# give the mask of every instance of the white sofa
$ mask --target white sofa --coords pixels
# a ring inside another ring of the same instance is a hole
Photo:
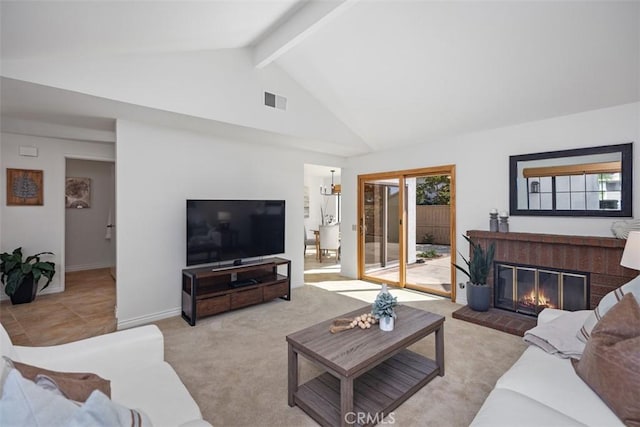
[[[200,409],[174,370],[164,359],[164,339],[159,329],[153,325],[125,330],[61,345],[45,347],[29,347],[13,345],[5,329],[0,324],[0,353],[16,361],[56,371],[69,372],[91,372],[111,381],[111,397],[113,401],[128,408],[139,409],[147,415],[154,426],[159,427],[205,427],[211,425],[202,419]]]
[[[497,382],[494,388],[471,423],[472,427],[510,427],[516,425],[520,427],[537,426],[581,426],[608,427],[623,426],[622,422],[600,398],[576,373],[569,359],[563,359],[550,354],[534,346],[529,346],[520,358]],[[565,312],[560,310],[546,309],[539,314],[538,324],[549,322]]]

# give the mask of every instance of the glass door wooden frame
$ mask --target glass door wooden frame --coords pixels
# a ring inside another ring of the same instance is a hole
[[[358,278],[379,283],[386,283],[403,288],[408,287],[406,283],[406,251],[407,233],[406,226],[407,222],[405,180],[409,178],[438,175],[450,175],[450,222],[451,260],[455,259],[456,249],[456,188],[455,165],[444,165],[440,166],[414,169],[377,173],[358,175],[358,202],[357,206],[358,222],[357,252],[358,272]],[[370,180],[398,179],[399,185],[399,230],[399,282],[393,282],[366,275],[365,270],[365,239],[364,226],[365,222],[364,211],[365,183]],[[441,296],[450,297],[452,302],[456,302],[456,277],[455,270],[452,265],[450,269],[451,293],[432,290],[428,292]]]

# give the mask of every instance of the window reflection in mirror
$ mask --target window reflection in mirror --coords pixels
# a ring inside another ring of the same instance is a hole
[[[510,180],[511,195],[510,205],[511,215],[631,216],[631,183],[632,143],[627,144],[515,156],[510,157]]]

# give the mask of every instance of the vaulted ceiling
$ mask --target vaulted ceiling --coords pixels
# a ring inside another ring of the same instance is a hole
[[[364,142],[352,148],[352,154],[388,149],[400,145],[427,143],[451,135],[509,125],[640,101],[640,1],[403,1],[399,0],[359,1],[231,0],[225,1],[177,2],[169,1],[1,2],[1,61],[19,61],[48,58],[101,57],[108,55],[148,55],[172,52],[191,52],[227,49],[249,49],[256,68],[279,67]],[[11,99],[3,98],[3,114],[14,114]]]

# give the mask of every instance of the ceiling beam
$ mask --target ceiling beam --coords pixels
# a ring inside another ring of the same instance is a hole
[[[260,40],[253,49],[255,67],[260,69],[265,67],[301,42],[315,31],[343,12],[358,0],[335,0],[331,1],[317,0],[308,0],[291,17]]]

